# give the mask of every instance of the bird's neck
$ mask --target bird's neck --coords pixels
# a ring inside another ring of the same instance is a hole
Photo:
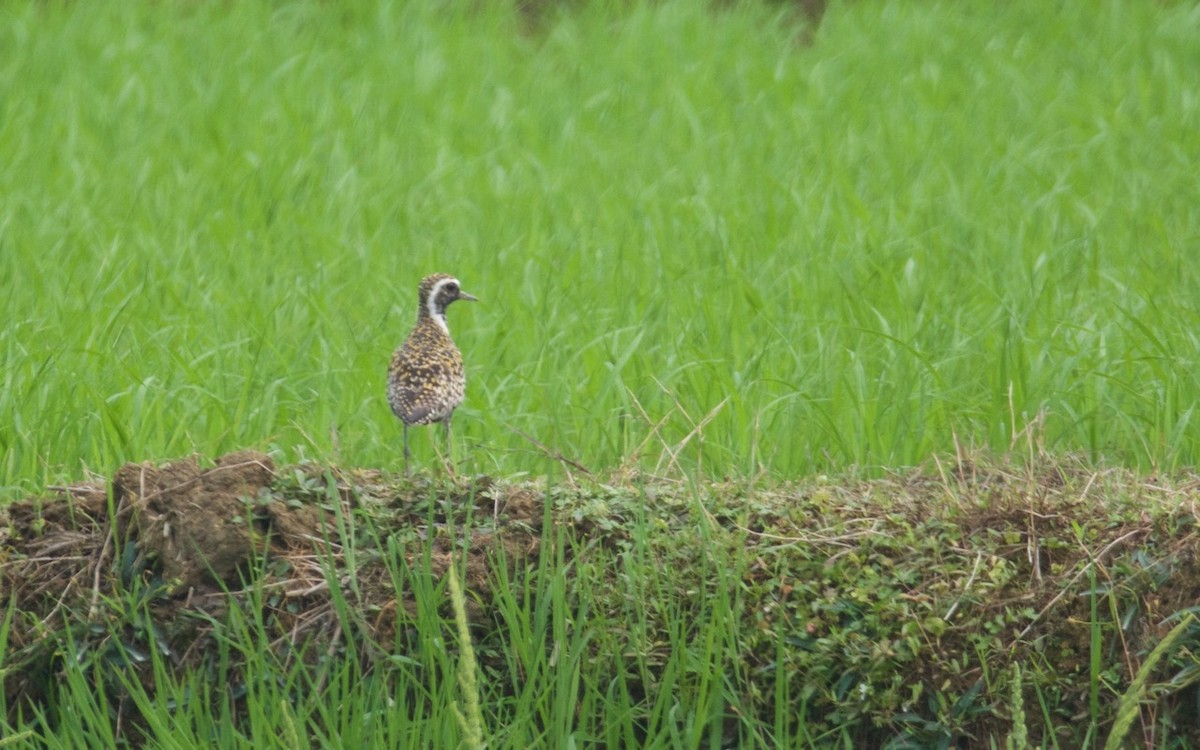
[[[439,308],[431,303],[428,307],[423,307],[419,312],[419,320],[425,320],[433,322],[444,332],[448,335],[450,333],[445,314],[445,308]]]
[[[449,330],[446,318],[446,304],[440,304],[437,296],[432,294],[428,297],[421,300],[418,316],[430,319],[436,323],[445,333],[449,334]]]

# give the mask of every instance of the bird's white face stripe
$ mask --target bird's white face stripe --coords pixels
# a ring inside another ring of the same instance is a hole
[[[454,278],[445,278],[436,282],[430,292],[427,302],[427,310],[431,318],[441,326],[446,333],[450,332],[444,315],[438,312],[436,301],[442,289],[445,285],[453,283],[458,284],[459,282]]]

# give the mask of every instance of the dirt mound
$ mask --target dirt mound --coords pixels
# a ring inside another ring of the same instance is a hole
[[[342,472],[322,467],[277,468],[270,455],[244,450],[224,456],[206,469],[195,456],[159,466],[148,463],[122,465],[108,482],[94,482],[59,489],[59,497],[28,499],[5,508],[0,530],[0,602],[21,611],[9,634],[5,690],[11,708],[20,701],[40,701],[62,655],[57,638],[67,632],[94,634],[98,642],[86,644],[90,652],[120,660],[153,647],[180,667],[201,662],[212,645],[212,623],[233,606],[258,606],[254,597],[271,590],[266,616],[296,651],[313,638],[324,641],[320,654],[339,646],[328,573],[356,591],[355,606],[371,616],[370,626],[380,642],[388,642],[400,619],[417,611],[411,590],[400,599],[384,559],[390,538],[408,566],[424,565],[439,579],[457,556],[469,586],[478,596],[489,584],[496,559],[515,566],[538,552],[542,512],[541,496],[518,487],[499,489],[487,478],[464,482],[402,481],[373,471]],[[132,592],[146,602],[153,619],[116,642],[104,625],[130,615],[119,607]]]
[[[141,553],[156,559],[163,579],[171,591],[236,585],[238,571],[264,548],[264,541],[294,542],[297,537],[321,534],[326,513],[316,506],[290,507],[270,493],[276,474],[273,460],[264,453],[245,451],[222,456],[212,468],[202,469],[196,456],[157,467],[149,463],[124,465],[113,475],[111,496],[118,540],[136,542]],[[78,554],[65,556],[67,562],[80,563],[113,546],[113,540],[98,536],[110,523],[108,488],[96,482],[62,489],[65,501],[34,499],[17,503],[8,508],[10,535],[3,541],[15,563],[1,579],[6,594],[42,577],[34,574],[33,565],[65,561],[54,552],[70,548]]]
[[[740,715],[778,720],[779,696],[804,696],[806,730],[827,736],[853,731],[857,746],[948,746],[965,738],[1003,737],[1013,728],[1009,703],[1038,707],[1027,713],[1031,743],[1079,746],[1073,732],[1081,715],[1108,722],[1150,656],[1181,622],[1196,631],[1153,675],[1145,727],[1168,721],[1175,733],[1196,745],[1200,727],[1177,707],[1196,705],[1194,643],[1200,626],[1191,618],[1200,591],[1200,478],[1149,476],[1062,459],[939,461],[927,470],[876,479],[688,482],[633,473],[578,483],[402,478],[373,470],[276,465],[263,453],[123,466],[112,479],[60,490],[60,498],[33,499],[12,505],[0,527],[0,603],[13,613],[7,622],[4,684],[10,712],[53,705],[45,693],[66,675],[85,675],[115,708],[118,726],[138,723],[133,680],[156,699],[154,674],[160,665],[179,674],[196,669],[237,715],[252,674],[238,647],[267,650],[271,667],[322,675],[339,658],[354,660],[361,674],[387,674],[425,648],[449,612],[441,586],[453,560],[469,586],[468,610],[481,668],[505,675],[513,664],[508,644],[528,635],[523,612],[553,611],[537,596],[561,597],[562,615],[585,632],[594,685],[628,684],[633,696],[698,687],[683,680],[664,688],[668,666],[693,646],[729,637],[727,657],[754,679],[735,685]],[[1095,674],[1105,674],[1106,691],[1096,707]]]
[[[252,558],[264,522],[272,525],[276,515],[291,516],[294,512],[268,495],[275,473],[273,461],[264,453],[242,452],[221,457],[215,467],[202,471],[195,456],[158,468],[149,464],[125,465],[113,477],[113,499],[119,509],[128,508],[144,551],[159,557],[162,575],[171,590],[184,589],[207,583],[233,583],[239,569]],[[258,499],[265,499],[253,524],[248,522]],[[319,513],[306,513],[314,531],[320,517]]]

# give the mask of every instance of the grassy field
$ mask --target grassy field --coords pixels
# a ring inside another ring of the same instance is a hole
[[[834,2],[814,34],[780,4],[573,3],[535,19],[497,4],[384,3],[4,3],[0,17],[0,494],[9,500],[124,463],[259,447],[284,460],[398,469],[400,428],[384,402],[384,366],[413,321],[417,280],[431,271],[453,272],[482,302],[450,309],[450,325],[468,363],[468,398],[454,422],[462,474],[558,476],[555,451],[601,474],[623,467],[696,477],[877,476],[965,445],[1003,452],[1032,429],[1047,451],[1140,469],[1184,470],[1200,460],[1200,317],[1196,303],[1200,277],[1200,15],[1190,3]],[[297,719],[289,709],[296,673],[273,683],[252,736],[212,729],[222,742],[275,746],[305,725],[354,739],[345,715]],[[534,732],[515,728],[495,745],[564,747],[577,706],[548,683]],[[319,684],[360,717],[377,715],[394,695],[388,681],[361,681],[348,660]],[[453,746],[461,728],[445,710],[433,724],[391,726],[379,746]],[[701,711],[663,722],[663,746],[709,747],[721,741]],[[584,613],[559,608],[566,584],[547,567],[540,624],[561,626]],[[70,739],[96,716],[68,710],[52,747],[92,746]],[[620,685],[589,685],[589,699],[640,706]],[[431,430],[413,440],[418,465],[436,466]],[[451,678],[420,698],[444,709],[455,695]],[[710,611],[712,644],[736,633]],[[589,735],[578,746],[629,742]],[[207,746],[209,735],[174,746]]]
[[[150,7],[140,4],[7,4],[0,27],[0,195],[3,386],[0,390],[0,482],[11,494],[120,462],[258,446],[368,466],[398,466],[399,430],[382,397],[385,362],[413,321],[417,280],[435,269],[456,274],[484,302],[452,309],[451,324],[469,365],[470,393],[457,422],[469,471],[543,473],[548,465],[514,427],[594,468],[628,459],[656,425],[672,446],[716,410],[686,459],[719,472],[792,474],[914,464],[960,441],[1002,448],[1040,410],[1049,447],[1146,466],[1192,465],[1200,455],[1200,426],[1191,419],[1197,395],[1200,106],[1191,79],[1200,62],[1196,15],[1188,7],[1124,2],[1045,8],[1042,3],[837,3],[808,47],[779,8],[754,3],[715,13],[685,1],[614,11],[601,4],[547,17],[534,30],[508,10],[359,2]]]

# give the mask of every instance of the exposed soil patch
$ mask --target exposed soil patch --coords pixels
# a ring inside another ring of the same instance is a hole
[[[220,457],[215,467],[202,471],[195,456],[157,468],[149,464],[125,465],[113,477],[113,496],[119,515],[127,508],[143,551],[158,558],[170,591],[217,584],[230,585],[255,553],[255,537],[279,524],[280,528],[297,528],[296,511],[267,496],[275,474],[273,461],[263,453],[243,452]],[[317,532],[321,514],[305,507],[304,520],[309,533]],[[249,523],[256,498],[267,499],[253,523]]]
[[[50,683],[58,637],[77,627],[112,622],[111,600],[134,589],[145,590],[155,622],[130,635],[128,642],[151,640],[181,668],[200,663],[210,654],[212,622],[223,617],[229,606],[247,606],[254,592],[270,591],[268,615],[298,653],[306,641],[337,639],[327,569],[346,570],[347,546],[360,545],[354,564],[354,587],[380,643],[390,642],[399,616],[416,614],[412,590],[399,598],[378,544],[389,536],[400,537],[406,565],[427,565],[436,579],[445,574],[457,554],[468,586],[477,594],[488,592],[496,559],[516,567],[537,554],[543,513],[540,496],[517,486],[501,492],[488,480],[442,485],[406,483],[367,470],[347,473],[316,467],[292,467],[281,473],[267,454],[245,450],[224,456],[205,469],[195,456],[163,465],[127,464],[116,471],[109,486],[96,482],[61,489],[58,497],[29,499],[5,508],[6,524],[0,534],[0,602],[14,604],[20,613],[9,635],[9,669],[4,685],[9,706],[41,701]],[[471,508],[480,519],[462,536],[444,525]],[[346,539],[346,531],[368,520],[373,537]],[[99,650],[123,648],[108,638]],[[470,611],[477,613],[476,598],[470,599]]]

